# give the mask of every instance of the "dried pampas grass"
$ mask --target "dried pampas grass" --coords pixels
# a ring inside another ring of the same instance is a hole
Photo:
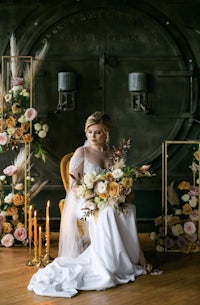
[[[174,188],[174,181],[172,181],[170,185],[168,187],[168,200],[171,205],[179,205],[180,203],[179,197],[178,196]]]

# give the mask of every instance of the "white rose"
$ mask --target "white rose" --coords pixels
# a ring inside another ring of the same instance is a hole
[[[178,237],[179,236],[184,233],[184,232],[183,228],[181,224],[175,224],[177,225],[173,225],[171,228],[173,234]]]
[[[196,207],[198,202],[198,198],[196,196],[192,196],[190,200],[189,201],[190,206],[193,208],[195,208]]]
[[[181,215],[182,214],[182,210],[180,209],[176,209],[175,211],[175,215]]]
[[[8,204],[12,202],[13,194],[14,193],[10,193],[6,196],[5,197],[4,199],[5,203],[9,203]]]
[[[42,130],[40,130],[38,134],[39,137],[41,138],[45,138],[47,134],[46,135],[46,131]]]
[[[150,235],[150,239],[154,241],[155,240],[157,239],[157,233],[155,232],[151,232]]]
[[[42,127],[42,129],[46,132],[48,132],[48,125],[47,124],[43,124]]]
[[[13,235],[9,233],[9,234],[4,235],[2,239],[1,240],[1,244],[6,247],[10,247],[13,246],[14,240],[14,239]]]
[[[94,185],[94,183],[96,179],[96,173],[92,172],[94,173],[89,173],[85,174],[83,179],[85,184],[86,184],[86,185],[88,189],[92,189]]]
[[[35,125],[34,123],[34,129],[37,131],[41,130],[42,127],[40,123],[36,123]]]
[[[184,194],[181,198],[184,202],[188,202],[190,198],[191,197],[187,194]]]
[[[18,122],[22,124],[26,122],[27,121],[25,115],[21,115],[19,119],[18,118]]]
[[[13,127],[9,128],[7,130],[8,135],[12,136],[15,132],[15,128]]]
[[[106,193],[107,189],[107,182],[104,182],[100,181],[97,186],[97,189],[98,193],[102,194],[100,193]]]
[[[14,188],[19,191],[22,190],[23,190],[24,186],[23,183],[17,183]]]
[[[6,176],[5,175],[1,175],[0,177],[0,181],[3,182],[6,180]]]
[[[116,179],[121,179],[119,178],[123,177],[123,171],[122,170],[118,168],[118,169],[113,170],[112,173],[113,177]]]
[[[90,200],[89,199],[86,203],[85,207],[91,210],[95,210],[96,209],[96,205],[94,201]]]
[[[76,189],[76,193],[77,197],[83,197],[86,191],[86,187],[83,183],[82,185],[79,185]]]

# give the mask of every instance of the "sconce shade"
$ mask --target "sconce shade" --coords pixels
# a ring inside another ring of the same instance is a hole
[[[58,75],[58,91],[62,90],[63,91],[74,91],[76,88],[76,82],[75,73],[73,72],[59,72]]]
[[[133,72],[128,74],[128,87],[130,92],[135,91],[145,91],[147,90],[146,73],[138,72]]]

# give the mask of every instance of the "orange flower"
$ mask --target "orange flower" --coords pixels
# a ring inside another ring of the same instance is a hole
[[[111,172],[110,172],[106,173],[107,182],[108,180],[110,182],[114,180],[113,176]]]
[[[14,103],[12,106],[12,111],[14,114],[18,113],[20,107],[19,103]]]
[[[24,196],[20,194],[14,194],[12,199],[13,203],[17,206],[23,205],[24,203]]]
[[[103,199],[107,199],[108,195],[109,194],[104,193],[100,193],[98,194],[99,198]]]
[[[22,136],[23,134],[23,132],[21,128],[16,128],[15,132],[13,136],[14,138],[19,140]]]
[[[9,207],[6,211],[7,215],[10,216],[16,215],[18,212],[18,210],[16,206],[13,206]]]
[[[12,128],[16,126],[16,119],[15,121],[14,117],[10,116],[7,120],[6,118],[6,123],[8,128]]]
[[[4,233],[10,233],[12,229],[12,227],[11,223],[7,222],[4,222],[2,225],[2,229]]]
[[[27,143],[31,143],[33,140],[33,139],[32,135],[28,134],[26,134],[22,136],[22,140]]]
[[[130,188],[131,187],[133,183],[133,179],[131,178],[126,178],[126,177],[122,179],[122,183],[123,187],[128,188]]]
[[[115,197],[120,195],[121,187],[118,183],[114,182],[111,182],[108,186],[108,193],[110,197]]]
[[[178,185],[178,189],[183,190],[189,190],[191,186],[189,182],[183,181]]]
[[[197,150],[194,154],[195,159],[198,161],[200,160],[200,152],[198,151]]]
[[[192,209],[192,208],[189,204],[185,204],[184,206],[183,204],[183,214],[188,215],[191,213]]]
[[[26,122],[26,123],[21,124],[21,128],[24,133],[27,133],[29,131],[30,127],[30,122]]]

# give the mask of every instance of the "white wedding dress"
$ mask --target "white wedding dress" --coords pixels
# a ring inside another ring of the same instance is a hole
[[[78,200],[74,198],[75,195],[70,191],[66,198],[65,209],[62,216],[59,246],[59,256],[51,263],[44,268],[39,269],[32,277],[27,289],[39,295],[57,297],[71,297],[77,294],[79,290],[102,290],[135,280],[135,278],[143,273],[143,267],[139,264],[140,256],[140,246],[137,233],[135,213],[135,206],[132,204],[127,204],[128,214],[120,213],[110,207],[105,208],[99,211],[97,219],[92,216],[88,217],[86,222],[88,227],[89,243],[85,246],[85,240],[79,240],[75,229],[65,229],[67,221],[71,222],[72,226],[75,221],[74,217],[81,217],[81,208],[84,204],[84,200]],[[101,169],[84,158],[84,173],[94,170],[100,173]],[[70,215],[72,208],[69,212],[66,207],[72,203],[74,212]],[[71,246],[69,241],[77,240]]]

